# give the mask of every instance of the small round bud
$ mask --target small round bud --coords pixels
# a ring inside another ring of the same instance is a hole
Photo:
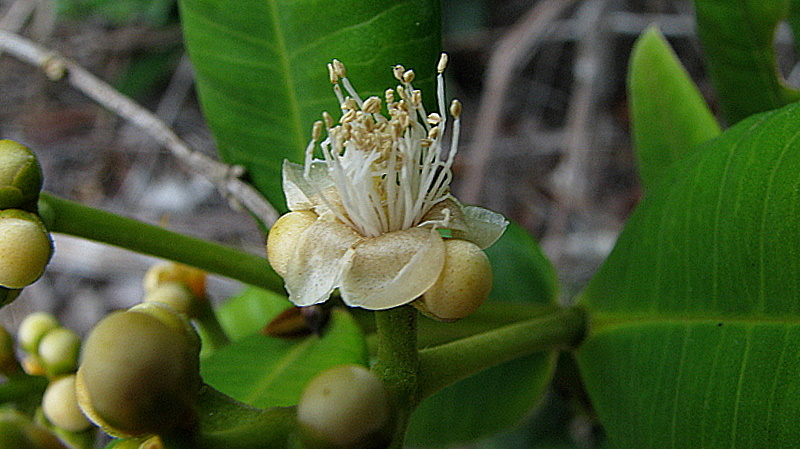
[[[53,245],[49,233],[37,215],[17,209],[8,209],[0,212],[0,286],[12,289],[19,289],[31,284],[41,276],[52,255]]]
[[[96,325],[85,342],[82,361],[76,380],[78,403],[85,414],[105,431],[114,436],[127,437],[166,433],[191,429],[196,423],[195,403],[201,382],[199,374],[199,346],[189,345],[189,339],[181,327],[167,324],[150,314],[132,310],[110,314]]]
[[[51,423],[57,427],[73,432],[80,432],[89,428],[92,424],[83,414],[78,406],[75,385],[75,375],[70,375],[53,380],[48,386],[44,394],[42,401],[42,407],[44,414]]]
[[[332,449],[373,449],[385,447],[390,443],[392,428],[392,415],[387,392],[382,381],[372,372],[360,365],[342,365],[327,370],[314,377],[305,388],[298,403],[297,416],[301,438],[306,447]]]
[[[143,282],[146,295],[158,288],[161,284],[168,283],[177,283],[186,286],[195,297],[200,298],[205,298],[206,294],[206,272],[196,268],[181,264],[170,262],[165,262],[154,265],[145,274]]]
[[[143,301],[146,303],[155,302],[166,304],[174,309],[178,312],[186,315],[190,317],[197,317],[196,308],[194,305],[194,296],[187,286],[174,282],[166,282],[159,285],[146,293]]]
[[[30,354],[38,355],[38,349],[40,341],[47,333],[56,328],[60,327],[58,321],[53,315],[43,312],[33,312],[27,316],[20,324],[17,334],[17,338],[19,343],[24,350]]]
[[[71,330],[63,327],[59,327],[50,331],[40,340],[38,348],[38,354],[40,361],[48,376],[53,377],[74,372],[77,368],[81,344],[80,338]]]
[[[35,155],[26,147],[10,140],[0,140],[0,209],[19,208],[34,211],[42,185],[43,178],[41,168]]]
[[[492,287],[492,269],[488,258],[478,246],[468,241],[459,239],[445,239],[445,262],[441,273],[435,284],[419,299],[412,303],[425,315],[437,320],[449,322],[463,318],[473,313],[487,299]]]
[[[273,268],[279,275],[283,277],[287,274],[289,261],[291,260],[300,237],[307,228],[316,221],[318,217],[314,212],[308,211],[297,211],[287,213],[280,217],[270,229],[267,242],[267,254],[269,262]]]

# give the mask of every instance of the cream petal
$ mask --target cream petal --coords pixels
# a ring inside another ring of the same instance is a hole
[[[334,185],[328,173],[327,164],[323,161],[314,161],[311,165],[308,180],[304,175],[304,166],[284,159],[283,168],[283,189],[287,204],[291,211],[311,210],[316,206],[320,204],[318,194],[319,192],[329,188]]]
[[[353,246],[363,238],[348,226],[336,220],[317,219],[303,234],[298,240],[294,256],[288,263],[287,274],[284,278],[290,301],[301,307],[308,306],[326,301],[334,289],[338,286],[343,273],[349,265],[353,254]]]
[[[473,206],[464,206],[454,197],[450,195],[435,205],[431,209],[423,218],[423,222],[435,222],[443,220],[444,216],[443,210],[448,208],[450,215],[448,226],[439,226],[451,231],[452,237],[469,241],[476,244],[482,249],[487,248],[500,238],[509,224],[508,220],[502,215],[481,207]]]
[[[344,272],[340,287],[342,298],[346,304],[371,310],[382,310],[402,305],[411,302],[431,287],[437,280],[444,264],[444,246],[443,241],[436,229],[422,228],[414,228],[406,230],[392,232],[373,238],[364,239],[354,246],[354,253],[349,268]]]
[[[475,206],[464,206],[462,210],[468,225],[468,231],[462,234],[462,231],[453,231],[453,237],[470,241],[474,243],[482,249],[486,249],[494,243],[501,237],[510,222],[503,215],[481,207]]]

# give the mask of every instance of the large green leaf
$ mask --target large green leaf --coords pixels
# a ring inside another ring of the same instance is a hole
[[[800,92],[791,89],[786,86],[777,69],[775,48],[773,42],[778,23],[789,18],[791,0],[695,0],[699,35],[710,73],[726,118],[732,124],[752,114],[777,108],[800,99]]]
[[[471,440],[512,426],[520,422],[542,396],[543,389],[549,380],[555,363],[555,353],[541,353],[530,355],[495,367],[456,383],[423,401],[413,414],[407,439],[411,446],[443,446]],[[553,268],[540,250],[538,245],[527,232],[516,224],[511,224],[500,240],[487,250],[495,275],[494,288],[488,306],[493,302],[506,301],[535,305],[548,305],[554,302],[557,292],[557,285]],[[463,325],[477,329],[497,316],[477,312],[475,317],[467,317]],[[420,325],[422,335],[434,331],[431,326],[447,327],[453,324],[422,321]]]
[[[205,382],[235,399],[256,407],[288,406],[296,404],[303,389],[309,380],[320,371],[338,365],[350,363],[367,364],[366,346],[360,329],[347,311],[340,309],[332,309],[330,320],[321,337],[312,336],[296,341],[279,339],[257,334],[243,338],[215,352],[201,363],[201,373]]]
[[[196,71],[198,88],[205,116],[213,131],[222,157],[228,162],[245,166],[254,184],[276,206],[285,210],[280,178],[282,161],[287,158],[295,162],[302,162],[305,148],[310,138],[312,125],[326,109],[338,118],[339,107],[332,92],[326,66],[334,57],[347,64],[349,77],[362,96],[373,94],[382,95],[385,89],[397,85],[390,68],[397,63],[416,70],[418,87],[426,90],[426,100],[436,100],[431,88],[440,49],[440,8],[437,0],[371,0],[367,1],[335,0],[320,2],[309,0],[180,0],[182,23],[187,47]]]
[[[800,290],[800,105],[795,104],[749,118],[708,143],[701,151],[675,164],[670,175],[645,198],[630,220],[611,255],[581,297],[592,317],[589,335],[577,354],[587,389],[612,442],[621,448],[793,448],[800,440],[800,304]]]
[[[634,44],[629,69],[629,96],[631,107],[632,131],[635,143],[639,174],[648,191],[672,163],[694,150],[701,143],[718,135],[720,128],[697,88],[660,32],[657,27],[649,27]]]

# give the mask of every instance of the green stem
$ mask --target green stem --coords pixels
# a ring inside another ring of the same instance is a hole
[[[39,204],[41,217],[50,231],[76,236],[175,261],[273,291],[283,292],[283,281],[272,269],[266,259],[216,243],[180,234],[152,225],[42,193]]]
[[[195,318],[199,324],[202,331],[207,338],[207,342],[210,346],[210,350],[213,351],[222,347],[226,346],[231,342],[218,319],[208,298],[203,298],[199,309]]]
[[[586,330],[586,316],[584,310],[577,308],[560,308],[547,315],[498,328],[494,330],[420,351],[419,356],[419,373],[417,398],[421,400],[462,379],[491,367],[534,352],[573,348],[577,346],[583,338]]]
[[[413,306],[407,305],[387,310],[375,312],[375,319],[379,338],[378,359],[372,369],[385,383],[389,392],[396,415],[396,425],[392,442],[391,448],[397,449],[402,448],[404,437],[410,414],[416,401],[417,387],[419,371],[419,362],[416,344],[416,327],[417,311]]]

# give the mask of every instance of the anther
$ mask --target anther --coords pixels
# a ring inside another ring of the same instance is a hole
[[[340,78],[345,78],[346,76],[346,71],[345,67],[343,63],[337,59],[333,59],[332,64],[336,75]]]
[[[318,120],[314,122],[312,132],[312,141],[315,142],[319,141],[321,137],[322,132],[323,128],[323,122]]]
[[[434,125],[438,125],[442,120],[441,116],[437,113],[433,112],[428,115],[427,120],[429,124]]]
[[[402,81],[405,83],[409,84],[414,80],[415,76],[414,71],[412,70],[408,70],[403,73]]]
[[[329,129],[333,128],[334,124],[334,120],[332,116],[326,111],[324,111],[322,115],[323,115],[323,120],[327,129]]]
[[[443,73],[447,65],[449,59],[447,54],[446,53],[442,53],[438,62],[437,67],[437,71],[439,74]]]
[[[335,69],[332,63],[328,63],[327,66],[328,69],[330,82],[334,85],[338,83],[338,77],[335,71]]]
[[[362,109],[364,112],[372,114],[380,112],[381,106],[381,99],[376,96],[370,96],[362,105]]]
[[[405,71],[404,67],[401,65],[398,65],[394,66],[393,71],[394,77],[398,80],[402,82],[404,81],[403,76],[403,75]]]
[[[462,106],[460,102],[457,100],[453,100],[450,106],[450,111],[451,115],[455,118],[459,118],[461,114],[462,110]]]

